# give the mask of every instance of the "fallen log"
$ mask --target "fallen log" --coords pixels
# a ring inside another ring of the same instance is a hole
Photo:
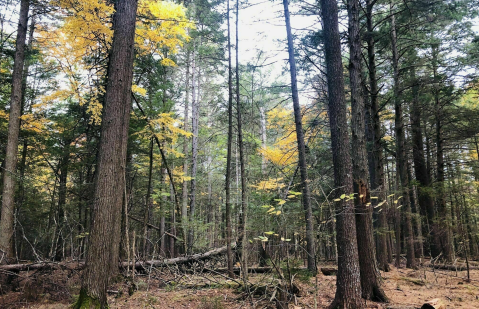
[[[248,273],[268,273],[272,271],[272,268],[270,267],[251,267],[249,268],[248,269]],[[216,268],[214,269],[204,269],[203,272],[210,272],[212,271],[220,273],[227,273],[229,269],[225,268]],[[242,269],[238,267],[234,267],[232,271],[236,274],[240,274],[241,270]]]
[[[465,265],[443,265],[445,264],[440,265],[436,264],[437,265],[429,264],[427,266],[431,267],[431,268],[443,270],[458,271],[465,271],[467,270],[467,266]],[[479,267],[477,266],[470,266],[469,269],[472,270],[479,270]]]
[[[338,268],[326,267],[320,269],[323,274],[323,275],[328,276],[332,276],[336,275],[338,270],[336,269]]]
[[[177,264],[182,264],[195,262],[205,260],[217,255],[225,254],[227,250],[226,245],[206,252],[187,256],[168,259],[159,260],[139,261],[134,264],[136,269],[142,269],[148,267],[156,267],[167,266]],[[0,265],[0,271],[15,272],[36,270],[57,269],[80,270],[84,268],[85,264],[82,260],[79,262],[51,262],[29,263],[18,264]],[[123,262],[119,264],[119,268],[124,268],[133,266],[132,262]],[[231,246],[234,247],[235,243]]]

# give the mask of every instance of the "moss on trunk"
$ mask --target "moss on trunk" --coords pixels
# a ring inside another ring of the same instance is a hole
[[[98,298],[97,298],[90,296],[84,288],[80,289],[80,294],[77,301],[75,303],[71,308],[74,309],[105,309],[109,307],[107,306],[102,306]]]

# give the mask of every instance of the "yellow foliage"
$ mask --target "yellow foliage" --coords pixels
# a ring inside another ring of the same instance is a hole
[[[184,155],[173,148],[165,145],[173,145],[177,142],[179,137],[182,136],[189,137],[193,134],[180,128],[181,126],[181,122],[173,117],[173,113],[160,113],[156,119],[150,120],[150,126],[145,128],[136,134],[142,135],[148,137],[156,136],[160,142],[164,142],[165,147],[164,148],[165,151],[178,157],[183,157]]]
[[[113,2],[104,0],[54,0],[53,5],[58,8],[57,13],[61,19],[60,25],[52,26],[38,26],[38,42],[40,49],[43,53],[45,65],[61,71],[62,75],[56,78],[61,86],[42,98],[43,102],[50,103],[67,100],[74,100],[81,105],[88,104],[87,111],[93,116],[91,121],[98,124],[101,120],[102,106],[98,99],[104,94],[104,90],[100,85],[106,73],[104,62],[101,58],[106,56],[111,44],[113,35],[112,24],[112,19],[114,11]],[[163,55],[165,49],[172,55],[188,38],[187,29],[194,26],[186,17],[185,10],[183,6],[171,2],[150,0],[140,0],[138,8],[138,15],[135,41],[138,46],[138,54],[142,55],[149,54],[156,55],[163,65],[174,66],[174,62]],[[137,86],[134,90],[143,96],[147,93]],[[97,61],[90,60],[97,57]]]
[[[135,85],[132,86],[132,91],[137,94],[139,94],[143,96],[145,96],[147,91],[143,88],[139,86]]]
[[[288,167],[293,165],[298,160],[297,141],[292,110],[280,107],[271,110],[267,113],[268,117],[268,128],[278,130],[282,136],[278,139],[276,143],[271,146],[268,146],[259,150],[260,154],[264,155],[266,159],[275,165],[282,167]]]
[[[271,178],[269,179],[264,181],[260,181],[259,183],[255,185],[251,185],[251,187],[255,188],[258,190],[269,191],[273,190],[277,190],[285,187],[285,184],[281,182],[284,179],[282,178]]]

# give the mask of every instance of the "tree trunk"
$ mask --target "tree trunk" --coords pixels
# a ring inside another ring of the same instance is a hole
[[[432,47],[433,83],[433,92],[435,103],[435,109],[436,113],[435,117],[436,123],[436,147],[437,183],[438,190],[437,195],[438,212],[439,236],[442,244],[442,248],[444,259],[448,262],[452,262],[454,251],[451,239],[451,233],[449,225],[450,221],[450,216],[447,209],[445,198],[445,191],[444,184],[445,178],[444,157],[442,129],[442,125],[443,109],[439,98],[440,94],[437,84],[441,81],[437,71],[438,63],[438,45],[433,45]]]
[[[302,201],[306,225],[306,238],[307,246],[306,250],[307,256],[307,264],[308,270],[315,275],[317,271],[315,260],[315,246],[313,232],[313,220],[310,193],[308,182],[305,145],[302,123],[301,106],[300,108],[297,81],[297,74],[294,53],[293,39],[291,29],[289,9],[288,4],[288,0],[283,0],[288,44],[288,49],[291,80],[291,86],[294,112],[295,122],[295,126],[297,138],[299,162],[298,162],[300,171],[302,192],[303,190]]]
[[[371,187],[377,199],[372,201],[374,206],[386,199],[386,191],[384,175],[384,162],[381,141],[381,121],[379,116],[378,95],[379,91],[378,87],[376,71],[375,50],[375,42],[373,34],[374,29],[373,22],[373,8],[376,1],[366,0],[366,15],[367,37],[368,66],[370,101],[372,128],[372,146],[372,160],[374,165],[373,172],[374,177],[371,177]],[[387,234],[388,230],[386,212],[387,203],[383,203],[382,207],[378,209],[377,253],[378,267],[384,271],[389,271],[389,266],[387,258],[388,249],[387,248]]]
[[[236,54],[236,66],[235,70],[236,76],[236,97],[238,141],[240,167],[241,189],[241,211],[238,229],[237,247],[241,254],[240,259],[242,267],[243,282],[247,283],[248,270],[247,265],[247,253],[245,249],[247,242],[246,228],[247,212],[246,190],[247,188],[246,179],[244,146],[243,142],[242,119],[242,113],[240,97],[240,86],[239,63],[239,0],[236,0],[236,44],[235,48]]]
[[[98,166],[96,178],[96,185],[92,207],[93,215],[90,237],[90,242],[86,259],[86,268],[83,275],[82,286],[79,298],[74,308],[81,308],[92,305],[102,308],[107,308],[107,289],[111,277],[118,272],[120,233],[120,222],[125,183],[125,173],[128,133],[131,105],[131,91],[133,71],[135,25],[137,6],[137,0],[118,0],[115,4],[116,11],[113,20],[113,41],[109,57],[108,76],[106,89],[98,158]]]
[[[325,46],[325,55],[327,67],[329,113],[334,171],[334,185],[336,189],[336,197],[340,198],[342,194],[349,196],[353,192],[352,169],[348,131],[344,90],[343,71],[338,21],[338,9],[336,0],[321,0],[321,4],[324,28]],[[336,202],[338,261],[337,290],[331,308],[364,308],[364,302],[361,298],[361,286],[356,231],[356,223],[353,203],[345,198]]]
[[[188,233],[187,230],[188,214],[187,216],[188,208],[188,182],[185,180],[183,180],[182,186],[182,200],[181,219],[184,242],[185,254],[187,250],[187,237]],[[188,132],[188,124],[189,102],[189,93],[190,87],[189,83],[190,79],[190,52],[188,49],[186,62],[187,67],[186,76],[186,82],[184,114],[184,130]],[[184,160],[183,167],[183,173],[184,177],[188,176],[188,162],[189,164],[188,155],[188,140],[185,136],[183,147]]]
[[[147,191],[145,199],[144,215],[143,222],[143,231],[142,248],[143,252],[142,256],[146,259],[148,254],[148,230],[147,226],[149,222],[151,209],[151,200],[150,202],[151,196],[152,184],[153,162],[153,138],[151,138],[150,141],[149,158],[148,181],[147,187]]]
[[[14,65],[12,77],[12,84],[10,102],[10,108],[8,130],[8,134],[5,157],[1,214],[0,227],[0,257],[4,257],[3,261],[8,262],[14,258],[13,242],[14,224],[15,204],[14,200],[15,190],[18,144],[20,124],[22,93],[22,84],[25,53],[28,16],[30,0],[21,0],[19,18],[16,41],[16,49],[14,59]]]
[[[232,234],[231,209],[231,195],[230,191],[231,185],[231,172],[232,150],[233,126],[232,122],[233,114],[232,110],[233,104],[232,74],[231,56],[230,11],[230,1],[227,0],[227,15],[228,59],[228,120],[227,155],[225,187],[225,210],[227,253],[227,260],[228,276],[234,279],[233,264],[233,255],[231,246]]]
[[[196,97],[196,87],[195,83],[196,67],[196,52],[193,53],[192,76],[192,132],[193,133],[192,140],[192,155],[191,159],[192,167],[191,175],[192,179],[191,181],[190,196],[190,211],[189,209],[190,216],[189,220],[191,224],[188,235],[188,253],[192,253],[191,252],[193,245],[193,241],[194,235],[193,231],[194,229],[192,224],[195,222],[196,200],[196,182],[197,166],[198,144],[198,134],[199,130],[198,126],[199,116],[199,103]]]
[[[361,91],[361,45],[359,15],[360,6],[358,0],[348,0],[349,34],[350,57],[349,64],[349,71],[351,95],[351,112],[352,116],[351,120],[352,136],[352,167],[355,198],[356,225],[360,272],[361,277],[362,297],[368,300],[380,301],[387,302],[388,300],[381,286],[381,280],[376,261],[375,247],[373,233],[372,207],[371,203],[369,186],[367,153],[365,131],[365,107],[363,97]]]
[[[406,241],[407,265],[408,268],[416,268],[416,264],[414,250],[414,240],[412,226],[411,212],[409,194],[409,181],[407,171],[407,158],[405,148],[405,137],[402,102],[400,98],[399,81],[399,62],[397,46],[397,41],[395,19],[395,15],[391,15],[391,30],[392,56],[394,75],[394,91],[395,121],[396,145],[396,151],[397,171],[399,175],[401,192],[402,192],[402,198],[392,205],[398,207],[402,204],[405,217],[405,227],[406,233],[405,237]],[[395,241],[400,242],[400,238]],[[396,254],[400,254],[400,252],[396,252]]]
[[[436,234],[437,234],[437,230],[435,222],[434,205],[434,200],[431,194],[431,179],[427,169],[424,153],[424,147],[421,123],[422,108],[419,104],[419,84],[416,78],[414,65],[411,70],[411,77],[413,81],[412,94],[413,92],[412,104],[410,116],[411,120],[411,129],[412,137],[414,169],[416,178],[419,183],[418,190],[418,201],[421,212],[421,215],[425,217],[427,221],[426,227],[429,226],[429,230],[424,230],[428,236],[428,241],[431,257],[436,257],[440,254],[441,248],[440,241]]]

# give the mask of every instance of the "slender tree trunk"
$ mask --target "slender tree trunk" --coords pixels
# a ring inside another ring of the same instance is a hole
[[[418,200],[422,216],[426,218],[427,226],[429,226],[429,231],[425,230],[427,236],[430,249],[430,253],[431,257],[437,257],[440,253],[441,249],[440,240],[438,239],[435,225],[434,200],[431,194],[431,183],[430,176],[428,172],[425,159],[423,137],[421,123],[422,108],[419,104],[419,84],[416,78],[415,69],[414,66],[411,70],[411,79],[413,80],[412,95],[413,93],[411,112],[410,116],[411,120],[411,129],[412,137],[414,169],[416,178],[419,183],[418,190]]]
[[[384,175],[384,162],[381,141],[381,121],[379,115],[379,111],[378,96],[379,90],[377,82],[375,54],[375,42],[373,34],[374,29],[373,22],[373,8],[376,1],[366,0],[366,15],[367,37],[368,67],[371,112],[372,128],[372,154],[374,165],[374,178],[371,179],[372,190],[378,198],[373,204],[374,205],[385,200],[386,196],[385,191],[386,191]],[[387,258],[387,234],[388,230],[386,212],[387,203],[383,203],[381,208],[379,208],[378,219],[378,227],[377,245],[378,249],[377,253],[378,265],[381,270],[385,271],[389,271],[389,266]]]
[[[187,231],[188,213],[188,182],[185,180],[183,180],[182,196],[182,200],[181,219],[184,242],[184,248],[186,253],[188,245],[187,241],[187,237],[188,233]],[[188,124],[190,85],[189,86],[190,78],[190,52],[188,49],[187,54],[187,61],[186,82],[184,114],[184,130],[188,132]],[[188,140],[185,136],[183,147],[184,160],[183,169],[183,173],[184,177],[188,177],[188,166],[189,162],[188,155]]]
[[[228,59],[228,126],[227,149],[226,177],[225,186],[225,210],[227,253],[227,260],[228,276],[234,279],[233,262],[233,255],[231,246],[232,236],[231,207],[231,166],[232,156],[233,126],[232,120],[233,116],[233,110],[232,112],[233,102],[232,75],[231,55],[230,12],[230,1],[227,0],[227,15]]]
[[[356,193],[355,199],[356,225],[358,248],[362,293],[362,297],[369,300],[375,300],[387,302],[388,300],[381,286],[381,280],[376,261],[375,247],[373,235],[373,229],[372,210],[369,186],[367,153],[365,131],[365,107],[363,97],[361,91],[361,45],[359,15],[360,6],[358,0],[348,0],[349,32],[350,57],[349,66],[349,71],[351,94],[351,110],[352,116],[351,120],[352,136],[352,165],[354,193]]]
[[[396,26],[395,21],[395,15],[391,15],[391,36],[393,60],[394,80],[394,93],[395,119],[396,147],[396,152],[397,170],[400,180],[400,186],[402,193],[402,197],[395,206],[397,207],[402,204],[404,209],[406,229],[405,227],[406,233],[405,237],[406,241],[407,265],[408,268],[416,268],[416,264],[414,250],[414,240],[412,226],[411,212],[409,194],[409,181],[407,171],[407,158],[405,150],[405,137],[402,102],[400,98],[399,81],[399,62],[397,46]],[[400,242],[399,238],[396,242]],[[400,252],[396,252],[396,254],[400,254]]]
[[[438,61],[438,45],[433,45],[432,48],[433,80],[434,83],[433,88],[433,92],[435,103],[436,119],[436,154],[437,176],[437,186],[438,190],[437,194],[438,214],[439,215],[438,222],[440,226],[439,229],[439,238],[441,239],[443,255],[446,261],[452,262],[454,253],[453,245],[451,239],[451,233],[449,225],[450,222],[445,197],[444,180],[445,182],[444,153],[443,146],[444,140],[442,134],[442,127],[443,109],[439,97],[440,95],[437,83],[440,83],[440,78],[437,71]]]
[[[142,255],[145,260],[147,258],[148,250],[148,225],[150,217],[151,207],[151,200],[150,202],[151,196],[152,184],[153,162],[153,138],[150,139],[149,159],[148,182],[147,189],[147,193],[145,199],[145,203],[143,223],[143,238],[142,245],[143,253]]]
[[[84,271],[80,296],[74,308],[82,308],[86,306],[95,305],[101,308],[107,308],[107,289],[111,277],[118,272],[120,233],[120,222],[125,183],[125,171],[127,151],[128,132],[131,106],[131,91],[133,71],[135,25],[136,20],[137,0],[118,0],[115,4],[115,12],[113,20],[113,40],[109,58],[108,75],[105,98],[98,158],[98,166],[96,178],[96,185],[92,207],[93,211],[93,217],[90,236],[90,241],[86,259],[86,267]]]
[[[291,29],[289,9],[288,4],[288,0],[283,0],[286,27],[288,43],[288,49],[291,80],[291,85],[296,131],[298,148],[300,176],[301,176],[301,185],[303,193],[302,198],[306,225],[307,259],[307,263],[308,270],[316,275],[317,271],[315,260],[315,246],[313,232],[313,220],[308,181],[305,145],[302,123],[301,106],[300,108],[297,81],[297,77],[296,64],[294,56],[294,50],[293,39]]]
[[[199,103],[196,96],[196,83],[195,79],[196,71],[196,52],[193,53],[192,76],[192,131],[193,135],[192,140],[192,155],[191,159],[192,165],[191,177],[192,177],[191,183],[190,200],[190,223],[191,223],[188,235],[188,251],[190,254],[193,246],[193,241],[194,235],[193,231],[194,229],[192,224],[195,222],[196,200],[196,182],[197,166],[198,144],[198,136],[199,130],[198,126],[199,116]]]
[[[12,85],[10,101],[10,108],[8,130],[8,135],[6,149],[3,184],[2,203],[0,225],[0,256],[4,262],[8,262],[14,258],[13,241],[14,225],[15,203],[14,201],[15,191],[18,144],[20,124],[22,93],[22,82],[25,56],[27,28],[29,7],[30,0],[21,0],[19,18],[16,41],[16,49],[14,59],[14,65],[12,79]]]
[[[344,90],[343,69],[341,55],[341,47],[338,22],[338,9],[336,0],[321,0],[321,6],[324,26],[325,46],[325,52],[327,67],[329,113],[334,171],[334,185],[337,190],[336,197],[340,198],[342,194],[348,196],[353,193],[352,164],[350,154],[350,146],[348,133]],[[364,308],[364,302],[361,298],[361,287],[359,261],[356,232],[356,222],[353,202],[344,198],[336,202],[337,234],[338,258],[337,288],[335,298],[330,308]]]
[[[236,55],[235,59],[236,63],[235,73],[236,77],[236,97],[238,141],[241,185],[241,212],[238,229],[238,236],[237,246],[240,251],[242,268],[243,281],[247,283],[248,270],[247,265],[247,258],[246,243],[247,237],[246,233],[247,207],[246,192],[247,186],[246,181],[245,160],[242,125],[242,113],[240,97],[240,86],[239,63],[239,0],[236,0],[236,45],[235,47]]]

